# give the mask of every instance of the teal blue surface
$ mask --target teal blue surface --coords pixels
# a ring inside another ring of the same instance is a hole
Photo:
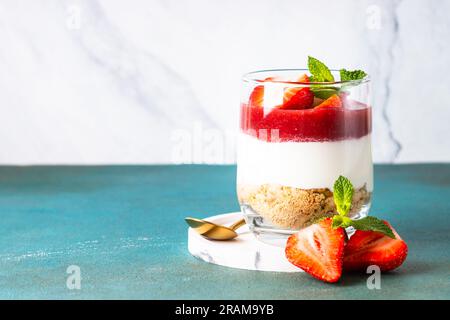
[[[235,192],[235,166],[178,166],[0,167],[0,298],[13,299],[101,299],[105,298],[120,299],[349,299],[450,299],[450,164],[375,166],[375,190],[372,214],[389,220],[409,245],[409,255],[405,264],[397,271],[381,276],[381,290],[369,290],[366,285],[367,275],[344,275],[340,282],[332,285],[317,281],[305,274],[295,274],[260,272],[231,269],[205,263],[190,256],[187,250],[187,228],[183,219],[187,215],[203,217],[238,210]],[[81,267],[81,290],[69,290],[66,286],[67,268],[70,264]]]

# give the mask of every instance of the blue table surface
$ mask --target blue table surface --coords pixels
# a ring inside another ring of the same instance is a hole
[[[190,215],[202,217],[239,210],[235,193],[235,166],[46,166],[24,167],[6,166],[0,167],[0,298],[7,299],[334,299],[450,299],[450,164],[422,164],[418,165],[380,165],[375,167],[375,191],[371,213],[390,221],[409,245],[409,256],[404,265],[396,271],[381,276],[381,290],[368,290],[366,283],[368,274],[345,274],[338,284],[328,284],[317,281],[305,274],[261,272],[232,269],[205,263],[189,255],[187,248],[187,229],[183,217]],[[66,285],[67,269],[71,265],[79,266],[81,271],[81,290],[69,290]]]

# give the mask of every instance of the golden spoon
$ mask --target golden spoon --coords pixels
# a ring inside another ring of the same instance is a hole
[[[185,220],[189,226],[202,236],[210,240],[229,240],[233,239],[239,235],[234,231],[246,223],[244,219],[239,220],[228,227],[219,225],[205,220],[190,217],[186,217]]]

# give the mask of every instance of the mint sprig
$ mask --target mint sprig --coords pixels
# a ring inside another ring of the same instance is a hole
[[[341,91],[350,86],[349,84],[344,85],[340,88],[325,84],[327,83],[331,83],[335,81],[334,77],[330,69],[322,62],[314,57],[308,56],[308,68],[311,74],[310,79],[311,82],[318,82],[324,84],[311,84],[311,90],[315,97],[322,99],[328,99],[331,95],[337,94]],[[361,70],[356,70],[350,71],[345,69],[341,69],[339,73],[340,73],[340,81],[345,81],[360,80],[367,76],[365,72]]]
[[[360,70],[349,71],[345,69],[341,69],[340,72],[340,79],[341,81],[345,81],[360,80],[367,76],[367,75],[364,71]]]
[[[382,220],[372,216],[368,216],[358,220],[353,220],[347,216],[351,208],[354,190],[353,186],[350,181],[350,180],[342,176],[340,176],[335,182],[333,189],[333,196],[338,214],[333,216],[332,221],[332,227],[336,228],[340,227],[345,228],[352,227],[357,230],[373,231],[378,232],[395,239],[395,235],[389,226]]]

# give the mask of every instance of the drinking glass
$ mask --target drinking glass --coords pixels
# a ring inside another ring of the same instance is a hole
[[[336,179],[341,175],[349,179],[355,188],[349,217],[360,218],[367,215],[370,207],[373,188],[373,167],[371,147],[371,107],[369,102],[370,80],[367,76],[363,80],[339,81],[323,84],[309,82],[300,76],[307,73],[307,70],[298,69],[257,71],[246,74],[242,81],[243,91],[240,108],[240,128],[238,142],[237,169],[237,194],[242,212],[250,229],[260,240],[274,244],[283,243],[287,236],[309,225],[320,218],[337,214],[333,198],[333,186]],[[305,107],[304,101],[309,100],[312,104]],[[338,78],[338,70],[331,71]]]

